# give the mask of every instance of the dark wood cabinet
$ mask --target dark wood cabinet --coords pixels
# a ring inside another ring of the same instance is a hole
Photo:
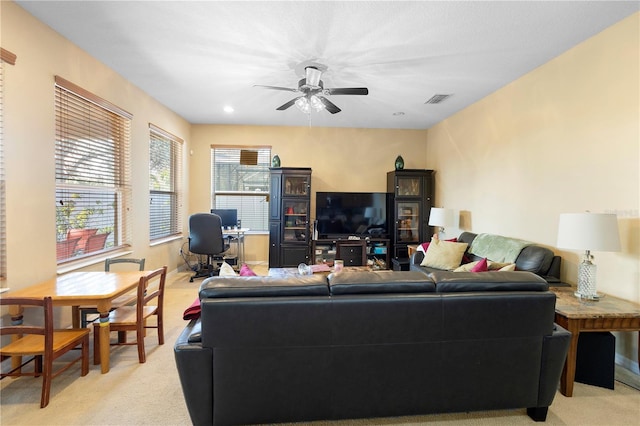
[[[343,260],[345,266],[367,266],[367,257],[366,252],[367,244],[365,240],[342,240],[337,242],[336,253],[336,258]]]
[[[390,239],[367,238],[357,240],[343,239],[319,239],[313,241],[313,258],[312,262],[316,264],[326,264],[332,267],[336,258],[344,261],[344,266],[370,266],[375,269],[390,269]]]
[[[392,209],[391,232],[392,251],[394,259],[405,259],[409,257],[407,246],[419,244],[430,239],[433,230],[428,225],[430,210],[433,205],[434,183],[433,170],[413,169],[391,171],[387,173],[387,191],[393,195]]]
[[[270,168],[270,175],[269,236],[269,268],[286,267],[295,267],[302,263],[310,263],[310,218],[311,168]]]

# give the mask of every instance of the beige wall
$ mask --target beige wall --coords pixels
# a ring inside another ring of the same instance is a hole
[[[190,157],[191,198],[189,204],[191,213],[208,211],[210,207],[210,145],[222,145],[271,146],[273,155],[278,154],[283,167],[312,167],[312,217],[315,210],[314,200],[316,191],[344,191],[363,192],[386,191],[386,172],[393,170],[396,156],[400,154],[405,160],[405,168],[426,168],[426,130],[396,130],[337,128],[210,125],[193,125],[192,130],[192,145],[193,153]],[[248,262],[268,261],[268,235],[250,235],[246,243],[246,257]]]
[[[575,283],[580,252],[555,249],[559,214],[584,211],[618,213],[622,251],[617,253],[594,252],[598,273],[598,290],[640,303],[640,161],[639,14],[635,14],[563,54],[459,113],[428,130],[427,166],[438,171],[437,204],[464,211],[461,228],[478,232],[489,232],[532,240],[549,246],[563,257],[563,280]],[[628,333],[618,338],[628,359],[634,359],[637,337]]]
[[[6,176],[6,206],[8,287],[19,288],[55,276],[57,271],[55,251],[55,208],[54,147],[55,135],[54,112],[54,76],[58,75],[132,113],[134,117],[132,121],[133,209],[132,256],[145,257],[149,268],[167,265],[171,271],[180,264],[179,251],[182,240],[151,247],[149,243],[148,198],[148,170],[149,133],[148,126],[150,122],[184,139],[189,144],[190,124],[128,82],[113,71],[41,23],[13,2],[1,1],[1,46],[17,55],[16,66],[5,66],[3,134]],[[103,269],[101,262],[83,269]],[[188,186],[185,182],[185,190],[188,198]]]

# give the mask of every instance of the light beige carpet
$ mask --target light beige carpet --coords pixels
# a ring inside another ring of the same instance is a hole
[[[22,425],[187,425],[190,421],[182,394],[173,356],[173,344],[184,326],[181,313],[195,299],[201,279],[189,284],[189,273],[178,273],[170,278],[166,289],[165,322],[165,345],[158,346],[155,331],[151,330],[146,339],[147,363],[138,364],[136,347],[131,346],[112,348],[111,371],[105,375],[100,374],[99,366],[91,366],[88,376],[80,377],[78,365],[74,366],[53,381],[51,402],[44,410],[39,408],[41,381],[33,378],[3,379],[0,383],[0,425]],[[558,393],[550,409],[546,424],[551,425],[640,425],[640,392],[617,381],[613,390],[576,383],[574,397],[567,398]],[[534,424],[523,409],[494,411],[331,422],[313,422],[317,425],[459,425],[503,425]],[[267,269],[255,268],[257,272],[264,274]]]

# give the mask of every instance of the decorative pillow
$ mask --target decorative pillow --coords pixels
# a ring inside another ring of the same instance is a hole
[[[220,267],[219,274],[219,276],[224,277],[236,276],[238,275],[232,267],[232,266],[225,262],[224,261]]]
[[[483,260],[464,263],[464,256],[462,260],[463,264],[457,268],[452,272],[484,272],[490,270],[491,261],[487,261],[482,267]]]
[[[457,268],[452,272],[470,272],[472,268],[476,266],[480,261],[476,261],[465,263],[464,262],[464,255],[463,257],[463,264]]]
[[[515,271],[516,269],[516,264],[514,263],[510,264],[509,264],[499,269],[499,271]]]
[[[251,270],[247,264],[242,264],[242,266],[240,270],[240,276],[255,276],[258,274],[256,274]]]
[[[430,242],[426,242],[421,244],[420,244],[417,249],[419,251],[426,252],[430,244]],[[457,242],[457,238],[455,236],[454,238],[446,240],[445,241],[453,242]]]
[[[482,260],[478,261],[476,265],[471,268],[470,272],[484,272],[488,271],[487,263],[487,259],[483,258]]]
[[[467,243],[463,243],[444,241],[433,239],[430,244],[420,265],[423,266],[447,270],[452,270],[460,266],[462,257],[468,245]]]
[[[504,267],[511,264],[512,263],[500,262],[496,262],[489,260],[488,261],[488,270],[492,271],[496,271],[499,270]]]

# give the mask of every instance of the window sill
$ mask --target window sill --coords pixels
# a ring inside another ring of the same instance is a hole
[[[183,235],[174,235],[172,236],[163,238],[151,241],[149,245],[152,247],[164,244],[170,242],[183,239]]]

